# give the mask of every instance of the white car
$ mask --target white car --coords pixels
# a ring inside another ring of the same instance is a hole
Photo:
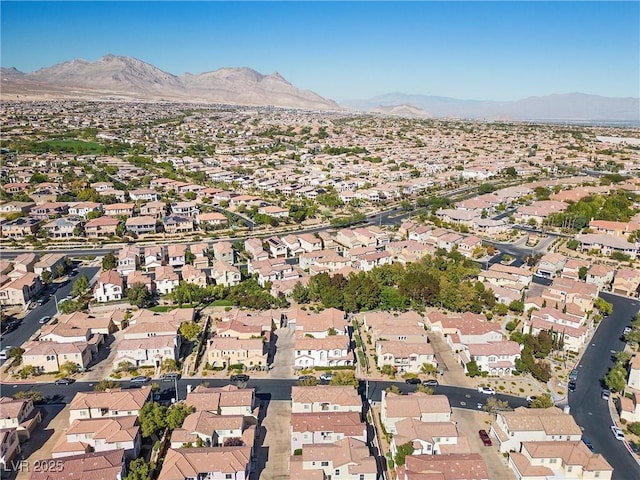
[[[482,387],[478,387],[478,392],[481,393],[489,395],[495,395],[496,393],[495,389],[491,388],[493,387],[488,387],[480,386]]]
[[[608,401],[610,397],[611,393],[610,390],[606,389],[604,390],[602,390],[601,398]]]
[[[623,331],[623,335],[626,335],[632,331],[632,328],[628,326],[626,327],[625,327]]]
[[[620,440],[624,440],[624,434],[622,430],[618,427],[614,425],[613,424],[610,428],[616,439]]]

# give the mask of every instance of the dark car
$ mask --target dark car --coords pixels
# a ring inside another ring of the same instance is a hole
[[[406,383],[414,385],[421,384],[421,380],[419,378],[415,377],[410,377],[405,380]]]
[[[487,432],[483,429],[484,430],[479,430],[479,436],[481,439],[485,447],[486,446],[492,446],[492,442]]]
[[[54,382],[56,386],[57,385],[69,385],[74,382],[74,380],[69,378],[65,378],[67,377],[58,379]]]
[[[136,384],[145,384],[151,381],[151,378],[147,376],[138,376],[131,379],[130,382]]]
[[[311,375],[303,375],[298,377],[298,383],[304,383],[317,381],[317,379],[315,376]]]
[[[571,392],[575,392],[576,387],[576,383],[574,382],[569,382],[568,385],[568,390]]]
[[[248,382],[250,378],[249,375],[243,374],[235,374],[237,375],[232,375],[230,378],[230,382],[235,383],[244,382]]]
[[[160,378],[161,381],[166,382],[178,380],[180,379],[180,374],[175,372],[170,372],[162,375]]]
[[[595,453],[595,450],[591,442],[588,438],[584,437],[582,439],[583,442],[592,453]]]
[[[433,379],[428,379],[423,382],[423,385],[429,387],[436,387],[440,384],[439,383],[437,380]]]

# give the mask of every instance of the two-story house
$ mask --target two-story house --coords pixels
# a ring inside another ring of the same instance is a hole
[[[71,424],[76,420],[128,417],[129,416],[138,416],[141,408],[151,397],[151,386],[144,386],[138,389],[129,389],[125,390],[119,389],[109,390],[102,392],[80,392],[75,395],[69,406],[69,423]]]

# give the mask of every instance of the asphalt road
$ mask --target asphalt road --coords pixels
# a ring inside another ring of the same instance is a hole
[[[640,300],[625,298],[603,292],[599,296],[613,304],[613,313],[602,321],[580,361],[578,367],[579,373],[575,392],[569,392],[568,399],[571,412],[577,422],[583,429],[584,436],[590,439],[596,452],[601,453],[614,469],[613,480],[640,479],[640,467],[624,443],[615,439],[610,429],[612,422],[607,402],[600,397],[603,387],[603,378],[614,364],[612,351],[624,350],[625,344],[621,339],[623,328],[630,324],[631,318],[638,310]]]
[[[84,272],[90,280],[96,273],[100,269],[97,267],[79,267],[77,276],[71,277],[67,280],[52,294],[50,298],[45,304],[30,311],[23,319],[19,327],[12,332],[3,334],[1,342],[2,347],[7,346],[20,346],[28,340],[36,332],[41,328],[39,321],[42,317],[47,316],[53,317],[57,313],[56,302],[56,298],[59,300],[70,294],[74,280],[78,278]]]
[[[3,395],[12,395],[20,391],[39,391],[46,397],[49,403],[69,403],[78,392],[92,391],[96,382],[75,382],[69,385],[57,385],[50,383],[26,384],[2,384]],[[245,386],[249,388],[255,388],[256,395],[262,399],[269,400],[291,400],[291,387],[297,384],[297,380],[267,379],[251,379]],[[434,394],[443,394],[448,397],[452,407],[472,409],[478,409],[478,404],[484,404],[491,396],[478,393],[476,390],[458,387],[442,385],[434,388]],[[361,382],[360,393],[368,392],[368,399],[374,401],[381,401],[381,391],[393,385],[398,386],[402,392],[407,393],[415,391],[415,386],[400,382],[384,381],[380,382],[370,381],[367,388],[365,382]],[[184,399],[187,393],[187,385],[194,387],[203,383],[213,387],[221,387],[229,384],[228,380],[222,379],[194,378],[178,380],[179,398]],[[506,395],[496,394],[498,399],[507,401],[510,407],[527,406],[525,398]],[[161,385],[160,394],[168,400],[175,396],[174,382],[164,382],[153,380]],[[130,382],[120,382],[124,388],[129,386]]]

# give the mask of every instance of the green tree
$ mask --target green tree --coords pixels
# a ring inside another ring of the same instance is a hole
[[[621,392],[625,389],[627,372],[622,363],[617,363],[606,375],[604,379],[605,384],[611,391],[616,392]]]
[[[28,391],[24,391],[18,392],[12,396],[17,400],[32,400],[33,404],[38,404],[44,402],[44,396],[42,392],[34,390],[30,390]]]
[[[141,429],[141,433],[143,437],[147,438],[157,434],[161,430],[166,427],[167,423],[166,419],[167,415],[167,408],[155,402],[149,402],[144,404],[139,413],[139,418]]]
[[[168,409],[166,420],[166,426],[171,430],[181,427],[184,421],[187,416],[194,412],[194,408],[183,403],[176,403]]]
[[[73,284],[72,291],[73,296],[79,296],[89,288],[89,280],[86,274],[83,272]]]
[[[117,264],[117,259],[114,254],[114,253],[110,251],[103,257],[102,262],[102,269],[105,270],[112,270],[116,268]]]
[[[70,361],[69,361],[62,363],[59,367],[59,369],[60,373],[66,376],[75,374],[76,372],[77,374],[80,369],[80,368],[77,363]]]
[[[296,302],[300,304],[305,304],[309,303],[309,292],[307,288],[303,286],[301,282],[297,282],[294,286],[292,293],[292,299]]]
[[[421,369],[421,373],[428,375],[433,375],[437,372],[437,368],[432,364],[426,362],[422,364]]]
[[[413,442],[411,441],[404,444],[398,445],[396,454],[394,458],[396,465],[401,466],[405,464],[406,455],[407,456],[412,454],[414,450]]]
[[[574,239],[571,239],[567,242],[566,247],[572,250],[576,250],[580,247],[580,243],[578,240]]]
[[[472,377],[479,376],[481,373],[480,369],[475,360],[472,360],[466,364],[467,374],[468,376]]]
[[[145,285],[141,283],[135,283],[126,290],[126,297],[128,302],[132,305],[134,305],[140,308],[144,308],[151,305],[153,297]]]
[[[198,323],[192,321],[190,322],[183,322],[180,327],[180,334],[186,339],[190,341],[195,341],[198,337],[202,329],[202,325]]]
[[[137,458],[130,462],[127,475],[125,476],[124,480],[149,480],[151,473],[151,469],[150,464],[146,462],[145,458]]]
[[[161,366],[161,370],[164,372],[178,372],[180,369],[179,365],[177,361],[171,358],[166,358],[162,361]]]
[[[613,307],[612,303],[605,301],[603,298],[597,297],[594,302],[594,306],[598,309],[603,316],[607,316],[611,314],[613,311]]]
[[[68,314],[76,312],[81,311],[85,308],[85,303],[77,300],[66,300],[59,303],[58,308],[60,312],[64,314]]]
[[[396,368],[392,365],[388,364],[384,364],[381,368],[380,370],[382,374],[387,375],[392,378],[395,378],[396,374]]]
[[[508,305],[509,310],[514,311],[512,312],[522,313],[524,310],[524,304],[522,301],[518,300],[514,300]]]
[[[334,372],[332,378],[330,382],[331,385],[351,385],[357,388],[358,384],[358,381],[353,370],[339,370]]]
[[[31,376],[35,376],[37,373],[35,366],[31,365],[26,365],[21,369],[19,370],[18,374],[19,378],[24,379],[25,379]]]
[[[510,408],[508,402],[509,401],[500,400],[493,397],[488,398],[483,407],[483,410],[488,413],[494,414],[498,411],[508,410]]]
[[[578,273],[579,279],[583,281],[586,280],[588,269],[589,268],[585,266],[581,266],[578,271]]]
[[[546,393],[540,396],[539,396],[530,403],[530,408],[549,408],[554,405],[553,400],[550,394]]]
[[[93,390],[96,391],[100,392],[113,389],[120,388],[120,384],[117,382],[112,380],[104,379],[99,381],[99,382],[95,384]]]

